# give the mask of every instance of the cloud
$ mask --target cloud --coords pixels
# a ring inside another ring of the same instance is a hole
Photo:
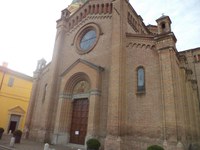
[[[1,51],[0,59],[0,63],[6,60],[9,64],[9,68],[31,75],[37,65],[37,61],[43,57],[49,62],[51,60],[54,46],[56,31],[56,20],[60,18],[61,12],[64,9],[70,4],[71,0],[36,0],[32,1],[22,0],[0,0],[0,16],[1,20],[0,29],[0,53]],[[200,40],[200,28],[199,24],[200,16],[200,0],[133,0],[129,0],[138,14],[143,18],[145,24],[156,24],[155,20],[161,16],[162,14],[169,15],[172,21],[172,30],[175,34],[178,40],[177,45],[178,51],[197,47],[200,45],[199,38]]]

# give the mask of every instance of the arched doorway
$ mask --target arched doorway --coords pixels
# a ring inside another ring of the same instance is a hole
[[[87,133],[88,115],[89,102],[87,98],[83,99],[78,99],[74,100],[73,104],[72,119],[71,123],[70,138],[70,143],[79,144],[80,144],[84,145],[85,139]]]
[[[70,134],[70,143],[79,144],[84,145],[85,141],[85,139],[87,132],[88,118],[89,106],[89,102],[88,98],[84,97],[84,96],[89,90],[89,83],[86,81],[79,81],[75,86],[73,92],[74,97],[83,97],[81,98],[76,98],[73,100],[72,113],[71,125]]]
[[[86,61],[79,59],[66,70],[62,75],[61,83],[60,87],[59,102],[58,104],[55,125],[53,139],[52,144],[67,144],[69,143],[85,145],[85,141],[90,137],[94,136],[98,133],[99,113],[99,107],[101,92],[100,87],[101,89],[101,73],[104,69]]]
[[[10,118],[8,130],[8,133],[11,133],[9,132],[13,133],[18,127],[20,121],[20,117],[22,116],[18,115],[12,114]]]
[[[22,129],[23,127],[23,121],[25,113],[25,111],[21,108],[23,107],[17,106],[14,107],[8,110],[8,117],[7,128],[6,127],[7,133],[11,133],[10,132],[12,133],[16,130],[18,129]]]

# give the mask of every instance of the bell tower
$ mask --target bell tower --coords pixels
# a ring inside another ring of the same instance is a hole
[[[169,17],[169,16],[162,15],[161,17],[156,20],[158,28],[158,34],[168,33],[171,32],[171,21]]]

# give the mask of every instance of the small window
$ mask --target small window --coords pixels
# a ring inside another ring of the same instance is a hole
[[[165,23],[162,23],[161,25],[162,29],[165,29],[166,27]]]
[[[140,92],[138,93],[143,92],[145,91],[145,73],[144,68],[140,66],[140,67],[137,68],[137,92]]]
[[[45,84],[44,89],[42,101],[42,103],[44,103],[46,96],[47,88],[47,84]]]
[[[11,87],[13,86],[14,82],[14,78],[12,77],[10,77],[8,81],[8,86]]]

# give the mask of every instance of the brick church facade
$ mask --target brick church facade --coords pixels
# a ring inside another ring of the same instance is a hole
[[[200,138],[200,125],[199,96],[200,74],[200,48],[178,52],[176,48],[176,38],[171,28],[171,21],[169,16],[162,16],[156,20],[157,25],[145,25],[141,17],[135,11],[128,0],[74,0],[70,6],[62,11],[61,17],[57,22],[57,30],[52,61],[47,66],[45,60],[40,60],[34,75],[33,89],[28,113],[26,121],[26,134],[28,138],[35,139],[41,141],[48,141],[54,144],[71,144],[84,145],[88,138],[95,137],[101,142],[101,148],[105,150],[146,150],[149,145],[159,145],[169,150],[185,150],[191,144],[198,143]]]

